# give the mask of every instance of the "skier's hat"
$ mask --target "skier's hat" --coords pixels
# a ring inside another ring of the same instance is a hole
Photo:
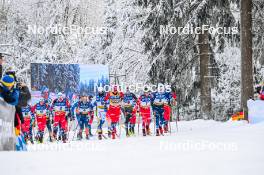
[[[14,86],[15,82],[14,77],[11,75],[6,75],[2,78],[1,82],[4,86],[9,87],[10,87]]]

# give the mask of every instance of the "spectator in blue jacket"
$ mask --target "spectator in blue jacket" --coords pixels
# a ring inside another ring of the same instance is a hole
[[[9,104],[16,106],[18,104],[19,98],[19,90],[15,88],[14,89],[15,82],[14,77],[10,75],[4,75],[0,83],[0,97],[1,97]]]

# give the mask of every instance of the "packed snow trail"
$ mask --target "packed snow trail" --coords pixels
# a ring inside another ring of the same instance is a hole
[[[220,175],[227,174],[238,175],[249,174],[260,175],[264,170],[264,141],[263,137],[264,131],[264,123],[254,124],[248,124],[244,122],[229,122],[223,123],[212,121],[194,120],[196,121],[185,121],[179,122],[179,132],[164,136],[157,137],[153,136],[149,137],[144,137],[140,136],[129,138],[124,138],[113,140],[107,140],[75,141],[65,144],[68,149],[64,149],[54,146],[64,144],[44,144],[49,151],[11,152],[0,152],[1,174],[8,175],[18,174],[23,175],[42,175],[61,174],[65,175],[82,174],[110,174],[127,174],[131,175],[140,174],[155,174],[160,175],[179,174],[215,174]],[[198,145],[205,145],[200,147]]]
[[[113,140],[109,139],[100,141],[96,139],[79,141],[74,141],[65,144],[59,143],[54,143],[36,144],[30,147],[29,152],[0,152],[0,163],[1,174],[7,175],[49,175],[56,174],[71,175],[75,174],[118,175],[122,175],[126,174],[130,175],[140,174],[163,175],[177,174],[178,175],[205,175],[209,174],[220,175],[246,175],[251,174],[258,175],[262,175],[264,171],[264,124],[263,101],[254,101],[249,108],[250,112],[250,124],[244,121],[234,122],[230,121],[226,122],[206,121],[202,120],[188,121],[182,121],[178,123],[179,131],[177,133],[175,123],[171,123],[173,133],[158,137],[152,136],[147,137],[139,136],[128,138],[122,135],[120,139]]]

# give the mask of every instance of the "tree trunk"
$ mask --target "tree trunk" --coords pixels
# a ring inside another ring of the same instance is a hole
[[[205,31],[204,34],[200,34],[199,36],[199,40],[200,60],[200,75],[201,87],[200,85],[201,91],[201,114],[203,119],[210,119],[212,118],[211,113],[211,90],[210,83],[209,68],[210,61],[209,48],[208,31]]]
[[[252,27],[252,0],[245,0],[241,1],[241,53],[241,107],[244,111],[245,116],[245,120],[248,120],[248,114],[247,101],[252,95],[252,98],[254,94],[253,81],[253,71],[252,50],[252,31],[251,33]]]

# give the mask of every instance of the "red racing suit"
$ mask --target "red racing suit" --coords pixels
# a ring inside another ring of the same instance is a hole
[[[138,99],[138,103],[137,101],[139,108],[140,115],[142,118],[142,125],[145,126],[150,124],[151,118],[151,108],[150,110],[151,102],[151,96],[149,95],[142,94]]]
[[[174,93],[168,93],[166,94],[167,98],[167,102],[165,103],[164,104],[164,119],[165,121],[169,121],[170,119],[171,112],[171,108],[170,105],[176,101],[176,94]]]
[[[121,113],[121,102],[123,98],[123,96],[124,96],[122,92],[118,92],[119,91],[115,92],[110,92],[106,95],[105,100],[106,102],[108,99],[110,104],[106,115],[107,115],[107,116],[110,120],[113,123],[117,123],[119,120]]]
[[[40,102],[38,103],[32,107],[32,111],[35,115],[35,118],[37,122],[38,130],[38,131],[43,132],[44,132],[46,125],[47,115],[48,109],[49,111],[49,107],[48,105],[44,103],[42,105]]]
[[[63,131],[66,132],[67,132],[67,119],[66,117],[70,109],[70,105],[69,101],[65,98],[61,99],[63,100],[55,99],[52,104],[52,108],[54,115],[53,122],[53,127],[56,128],[59,126],[60,126]]]

